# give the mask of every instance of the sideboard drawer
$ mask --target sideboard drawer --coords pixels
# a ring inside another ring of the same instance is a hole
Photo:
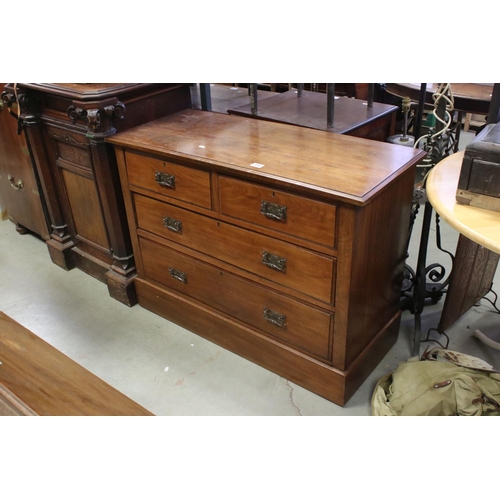
[[[178,207],[136,194],[134,196],[138,227],[195,250],[285,286],[299,291],[327,303],[332,303],[332,291],[335,267],[335,259],[323,256],[300,247],[192,212]]]
[[[246,280],[144,238],[139,238],[144,265],[145,277],[156,281],[176,291],[184,294],[229,315],[305,352],[326,360],[330,358],[329,340],[333,315],[289,298]]]
[[[219,176],[219,188],[221,213],[308,240],[330,247],[335,247],[336,206],[322,202],[276,190],[256,184],[224,176]]]
[[[128,176],[130,185],[145,189],[205,208],[211,209],[210,173],[205,171],[196,169],[138,154],[127,152],[125,153]]]

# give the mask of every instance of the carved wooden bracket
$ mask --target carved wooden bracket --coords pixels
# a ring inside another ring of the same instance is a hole
[[[17,133],[20,134],[23,127],[27,124],[33,123],[35,118],[33,112],[34,114],[35,103],[36,99],[29,97],[24,93],[15,93],[11,91],[3,91],[0,95],[1,102],[6,106],[10,113],[18,122],[18,128]],[[13,104],[17,104],[17,110],[13,111]]]
[[[6,91],[4,91],[0,94],[0,98],[3,104],[5,104],[9,109],[15,101],[15,97],[14,94]]]
[[[114,118],[123,119],[125,111],[125,105],[120,102],[115,103],[117,104],[105,106],[102,108],[97,108],[87,109],[76,107],[72,104],[67,110],[67,114],[74,124],[79,120],[85,122],[91,131],[95,133],[100,132],[104,132],[110,126]]]

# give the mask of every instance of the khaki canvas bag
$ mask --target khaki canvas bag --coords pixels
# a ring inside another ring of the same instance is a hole
[[[434,348],[425,352],[420,359],[415,357],[399,364],[393,372],[383,377],[378,382],[372,397],[372,416],[445,416],[458,415],[471,416],[500,415],[500,374],[491,366],[478,358],[446,349]]]

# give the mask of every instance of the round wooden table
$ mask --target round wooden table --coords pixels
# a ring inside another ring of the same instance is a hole
[[[439,216],[466,238],[496,254],[500,254],[500,212],[459,204],[456,200],[456,193],[464,152],[461,151],[445,158],[430,171],[426,185],[426,191],[428,199]],[[475,330],[474,335],[480,340],[496,350],[500,350],[500,343],[494,341],[485,336],[481,331]],[[447,299],[451,299],[452,288],[455,284],[453,279],[450,283]],[[470,281],[461,279],[457,282],[464,284]],[[475,273],[473,268],[471,274]]]
[[[471,206],[458,204],[455,199],[464,152],[462,151],[450,156],[441,161],[430,171],[426,185],[426,192],[429,200],[435,210],[445,221],[462,234],[471,240],[500,255],[500,213]]]

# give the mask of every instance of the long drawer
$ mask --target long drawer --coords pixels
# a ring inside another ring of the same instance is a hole
[[[330,360],[330,331],[333,318],[333,314],[314,308],[278,294],[268,289],[238,277],[145,238],[139,238],[144,267],[145,277],[186,295],[250,325],[304,352],[326,360]]]
[[[328,247],[335,247],[336,206],[273,189],[253,183],[227,177],[219,176],[219,189],[221,213],[279,231],[324,245]]]
[[[211,209],[210,173],[208,172],[161,160],[133,153],[125,152],[128,176],[132,190],[134,186],[145,189],[206,208]]]
[[[300,247],[229,224],[165,203],[136,194],[134,196],[138,227],[223,261],[272,281],[301,292],[329,304],[333,302],[333,292],[335,269],[335,259],[323,256]]]

